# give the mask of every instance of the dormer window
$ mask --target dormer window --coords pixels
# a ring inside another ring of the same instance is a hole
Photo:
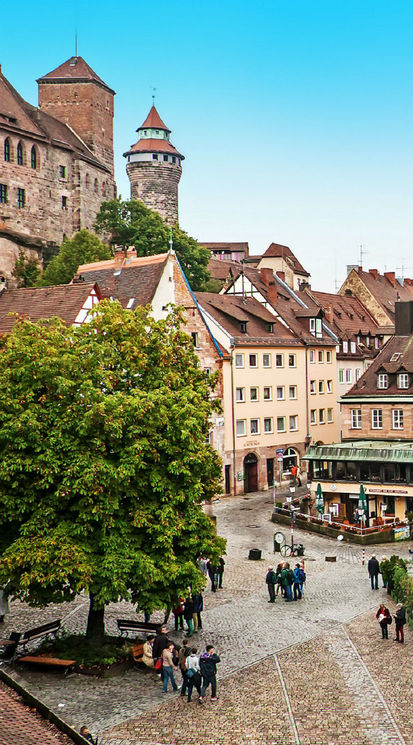
[[[269,333],[273,333],[273,329],[274,329],[273,323],[269,323],[268,326],[268,331]]]
[[[398,388],[401,389],[407,389],[409,386],[409,377],[408,373],[400,373],[397,377],[398,384]]]
[[[311,334],[318,338],[322,338],[322,322],[320,318],[310,318],[309,321],[309,330]]]
[[[348,343],[347,341],[343,341],[343,345],[342,343],[343,349],[343,353],[348,353]]]
[[[388,376],[386,373],[382,373],[378,375],[377,384],[378,389],[387,389],[388,387]]]
[[[399,360],[401,356],[401,353],[395,353],[391,356],[390,361],[391,362],[395,362]]]
[[[240,329],[242,333],[246,333],[247,331],[247,322],[243,321],[241,321],[240,324]]]

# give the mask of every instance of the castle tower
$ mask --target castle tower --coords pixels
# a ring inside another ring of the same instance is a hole
[[[181,161],[185,158],[175,148],[170,141],[170,131],[162,121],[154,105],[153,105],[145,121],[137,130],[139,137],[138,142],[123,155],[128,159],[126,168],[131,186],[131,198],[142,201],[146,206],[158,212],[167,223],[172,224],[178,223],[178,187],[182,172]]]
[[[38,97],[40,109],[68,125],[74,130],[94,153],[99,160],[108,168],[113,178],[114,173],[113,140],[114,91],[95,73],[82,57],[74,56],[65,62],[53,71],[38,79]]]

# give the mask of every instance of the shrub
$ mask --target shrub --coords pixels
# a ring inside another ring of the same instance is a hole
[[[125,643],[125,639],[107,637],[100,643],[87,640],[84,636],[78,635],[68,635],[64,633],[53,640],[44,641],[39,647],[39,651],[48,653],[52,652],[55,657],[62,659],[73,659],[80,665],[87,667],[91,667],[96,665],[103,666],[110,665],[123,660],[128,659],[131,655],[131,644]]]

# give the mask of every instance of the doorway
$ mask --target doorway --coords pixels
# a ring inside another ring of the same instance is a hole
[[[274,458],[267,458],[267,483],[268,487],[272,487],[274,483]]]
[[[254,453],[250,453],[245,457],[244,462],[244,492],[253,492],[258,490],[258,462],[257,457]]]
[[[229,465],[225,465],[225,494],[230,494],[231,490],[231,466]]]

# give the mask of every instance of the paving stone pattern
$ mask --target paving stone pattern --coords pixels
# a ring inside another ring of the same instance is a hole
[[[46,721],[34,710],[30,709],[24,705],[21,699],[16,693],[0,682],[0,745],[69,745],[73,742],[57,730],[55,726]]]

